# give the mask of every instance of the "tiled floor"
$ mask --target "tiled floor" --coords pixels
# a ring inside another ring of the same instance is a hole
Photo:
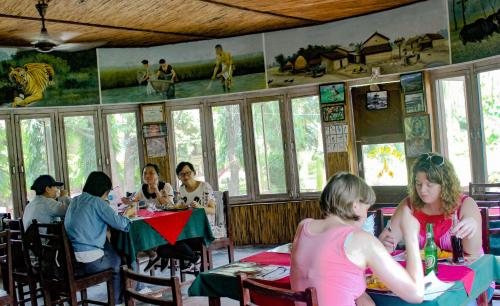
[[[272,246],[253,246],[251,247],[237,247],[235,250],[235,259],[238,260],[274,247]],[[189,285],[182,287],[183,297],[183,305],[190,306],[202,306],[208,305],[208,299],[204,297],[187,297],[187,290]],[[106,300],[106,288],[104,284],[92,288],[88,290],[89,298],[104,301]],[[216,251],[214,254],[214,266],[220,266],[226,264],[228,261],[226,252],[220,251]],[[221,301],[222,306],[238,306],[239,302],[224,297]],[[162,276],[169,277],[170,272],[166,268],[165,271],[159,274]],[[494,302],[492,306],[500,306],[500,302]],[[188,274],[187,279],[188,281],[194,278]],[[39,306],[44,302],[40,300]]]

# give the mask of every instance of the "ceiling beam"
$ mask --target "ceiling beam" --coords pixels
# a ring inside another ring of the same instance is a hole
[[[324,22],[317,20],[287,15],[273,12],[269,11],[264,11],[250,8],[236,5],[227,3],[219,2],[215,0],[198,0],[198,1],[217,5],[235,9],[261,14],[290,19],[306,22],[310,25],[319,24]]]
[[[170,35],[174,35],[191,37],[197,39],[212,39],[217,37],[209,36],[203,34],[176,32],[162,31],[147,29],[135,28],[120,26],[107,25],[103,24],[87,23],[74,21],[55,19],[50,19],[46,18],[44,21],[54,23],[67,24],[90,27],[110,29],[118,30],[131,31],[135,31],[149,33]],[[41,23],[41,18],[34,17],[13,15],[5,14],[0,13],[0,18],[20,19],[23,20],[40,21]]]

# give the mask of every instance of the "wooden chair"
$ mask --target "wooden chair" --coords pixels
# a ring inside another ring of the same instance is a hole
[[[500,228],[494,227],[496,228],[490,228],[490,222],[491,220],[488,212],[488,208],[480,208],[482,225],[482,244],[484,252],[487,254],[491,252],[490,245],[490,235],[496,235],[500,234]],[[495,288],[495,292],[492,299],[495,300],[500,300],[500,294],[495,293],[500,291],[500,284],[496,283]],[[495,220],[499,220],[498,216],[496,216]]]
[[[124,291],[125,302],[127,306],[134,306],[134,300],[153,305],[172,306],[182,306],[182,297],[179,280],[177,277],[167,279],[167,278],[154,277],[136,273],[124,266],[122,268],[122,280]],[[149,296],[140,294],[136,291],[132,281],[140,282],[158,286],[171,287],[172,299],[171,301],[164,300],[160,298],[156,298]]]
[[[62,223],[46,224],[38,223],[35,219],[33,221],[35,240],[36,243],[34,253],[39,255],[38,260],[40,267],[41,284],[43,289],[45,305],[61,304],[67,301],[71,306],[78,305],[77,298],[77,292],[81,292],[81,304],[113,305],[115,304],[113,292],[112,278],[113,274],[111,269],[89,275],[82,276],[82,273],[78,273],[73,250]],[[108,303],[90,300],[87,299],[87,288],[94,286],[103,282],[107,283]]]
[[[8,284],[5,286],[7,290],[0,290],[0,306],[7,305],[14,305],[14,285],[12,279],[12,257],[10,239],[10,232],[11,231],[8,230],[0,232],[0,251],[2,251],[2,255],[0,256],[0,260],[5,263],[6,267],[5,271],[7,274],[6,276]]]
[[[316,289],[312,287],[308,288],[304,291],[297,291],[269,286],[247,278],[246,274],[239,274],[238,278],[240,297],[240,306],[245,306],[252,305],[250,296],[252,292],[262,296],[266,296],[271,298],[296,302],[304,302],[308,306],[318,306]]]
[[[33,306],[37,306],[37,298],[43,296],[38,294],[42,290],[37,286],[40,282],[40,275],[32,263],[30,256],[29,249],[30,237],[26,237],[22,220],[6,220],[6,226],[10,229],[11,235],[11,245],[13,257],[12,263],[13,265],[13,271],[12,271],[14,286],[17,290],[17,294],[14,294],[15,302],[17,304],[25,305],[25,303],[29,301]],[[28,292],[24,292],[24,286],[28,286],[29,290]],[[25,297],[27,293],[28,297]]]
[[[489,184],[483,183],[469,183],[469,196],[476,200],[500,200],[500,183]],[[496,191],[492,191],[487,189],[496,189]]]
[[[384,228],[384,218],[382,209],[378,209],[374,210],[370,210],[368,213],[369,215],[373,214],[375,215],[374,220],[375,223],[374,228],[374,233],[375,237],[378,237],[380,235]]]
[[[222,203],[217,203],[217,205],[223,204],[224,219],[224,223],[226,228],[226,237],[218,238],[213,241],[207,248],[206,253],[208,264],[208,269],[213,269],[213,261],[212,252],[215,250],[226,248],[228,253],[228,259],[229,263],[234,263],[234,245],[232,237],[231,218],[231,214],[229,202],[229,192],[225,190],[222,194]],[[218,195],[215,197],[218,198]]]

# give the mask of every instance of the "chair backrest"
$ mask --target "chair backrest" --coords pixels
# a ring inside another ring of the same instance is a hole
[[[486,183],[469,183],[469,196],[470,196],[476,200],[500,200],[500,183],[494,183],[490,184]]]
[[[214,191],[214,197],[216,201],[216,221],[217,225],[223,225],[226,227],[227,237],[232,238],[231,231],[231,217],[229,201],[229,191],[220,192],[222,191]]]
[[[154,277],[136,273],[124,266],[122,266],[122,286],[124,289],[125,304],[129,306],[134,306],[134,300],[153,305],[170,306],[182,306],[182,296],[180,288],[180,283],[178,277],[168,278]],[[143,283],[171,288],[172,296],[172,300],[164,300],[160,298],[156,298],[149,296],[143,295],[135,291],[135,285],[133,281]]]
[[[76,262],[71,244],[66,234],[63,223],[43,224],[33,220],[32,226],[34,226],[34,231],[35,241],[34,250],[35,254],[39,254],[38,259],[40,269],[40,273],[42,285],[47,284],[53,285],[55,282],[60,283],[60,290],[69,289],[70,284],[74,283],[75,275],[75,270],[73,264]]]
[[[377,209],[375,210],[371,210],[367,213],[369,213],[369,215],[374,214],[374,233],[375,237],[378,237],[381,233],[384,227],[384,218],[382,209]]]
[[[316,289],[312,287],[305,289],[305,291],[297,291],[269,286],[247,278],[246,274],[239,274],[238,279],[240,295],[240,306],[252,305],[250,298],[250,293],[254,293],[262,296],[266,296],[271,298],[290,301],[297,302],[304,302],[308,306],[316,306],[318,305]]]
[[[0,257],[0,261],[7,266],[5,272],[7,272],[7,277],[3,279],[8,280],[8,285],[3,287],[8,289],[8,294],[9,304],[13,306],[14,285],[12,274],[12,256],[10,238],[10,230],[7,230],[0,232],[0,250],[2,255]]]
[[[13,268],[13,274],[19,273],[28,275],[28,277],[33,277],[33,271],[29,252],[29,248],[27,248],[24,237],[24,227],[21,219],[15,220],[6,220],[6,225],[9,230],[11,234],[10,238],[13,258],[12,260]]]

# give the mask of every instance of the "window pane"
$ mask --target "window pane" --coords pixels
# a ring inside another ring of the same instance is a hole
[[[493,71],[485,72],[479,74],[482,108],[482,115],[485,140],[485,149],[487,161],[487,167],[488,183],[500,183],[500,163],[499,159],[500,153],[500,70],[495,70]]]
[[[374,144],[362,146],[364,177],[368,185],[377,186],[406,186],[408,183],[406,163],[404,144],[405,143],[402,142],[398,143]]]
[[[240,116],[240,110],[239,105],[228,105],[226,106],[220,106],[212,107],[217,170],[218,183],[220,190],[228,190],[231,196],[247,195],[242,139],[242,134]]]
[[[69,117],[64,117],[64,121],[67,161],[68,165],[69,185],[71,196],[77,195],[81,193],[86,180],[91,171],[97,171],[97,168],[95,134],[93,116],[73,116]]]
[[[172,111],[175,143],[176,157],[176,164],[182,161],[189,161],[194,165],[197,175],[197,179],[205,181],[204,170],[203,153],[201,133],[201,128],[200,113],[199,109],[191,109],[187,110]]]
[[[311,96],[292,99],[292,112],[294,129],[295,143],[295,147],[298,167],[299,185],[301,192],[310,192],[321,191],[324,185],[326,177],[325,169],[320,112],[318,96]]]
[[[26,190],[28,191],[28,200],[32,200],[36,194],[30,188],[37,177],[44,174],[49,174],[55,177],[55,172],[53,148],[51,124],[50,118],[39,118],[37,119],[22,119],[20,123],[22,143],[23,161],[24,165]]]
[[[468,124],[466,104],[465,77],[455,77],[446,79],[438,80],[438,88],[441,100],[441,104],[444,110],[445,124],[445,129],[443,129],[447,143],[448,158],[454,167],[460,180],[461,186],[466,187],[471,181],[471,170],[468,131]]]
[[[110,159],[112,182],[114,187],[119,186],[116,191],[120,195],[125,195],[126,192],[134,192],[140,189],[141,183],[141,178],[137,138],[136,117],[136,113],[123,113],[119,114],[113,114],[107,115],[108,132],[109,140]]]
[[[259,186],[260,193],[264,194],[281,193],[286,193],[286,187],[284,155],[281,127],[281,121],[279,107],[279,101],[252,103],[253,124],[255,143],[255,148]]]
[[[10,173],[10,169],[8,151],[7,135],[6,124],[5,120],[0,120],[0,213],[13,213],[13,204]]]

